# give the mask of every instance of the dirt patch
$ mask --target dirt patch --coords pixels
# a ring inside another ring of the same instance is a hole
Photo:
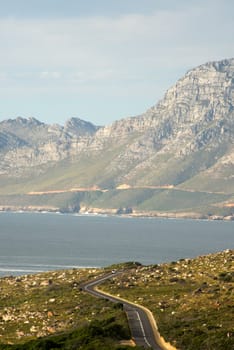
[[[126,346],[130,346],[135,347],[136,346],[135,342],[131,339],[132,340],[123,340],[118,343],[121,345]]]

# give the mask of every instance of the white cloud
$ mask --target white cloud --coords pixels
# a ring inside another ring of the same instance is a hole
[[[230,45],[230,39],[233,35],[234,30],[230,27],[230,23],[223,23],[217,30],[217,18],[220,14],[218,10],[213,12],[211,17],[207,17],[209,14],[207,9],[199,8],[190,8],[188,12],[184,11],[177,12],[161,11],[151,15],[129,15],[116,18],[95,17],[80,19],[23,20],[17,19],[0,20],[0,31],[1,67],[29,67],[42,67],[49,67],[49,71],[54,71],[54,68],[89,70],[108,70],[119,69],[125,71],[145,63],[151,65],[143,69],[154,68],[158,63],[162,64],[170,56],[171,64],[177,64],[179,60],[187,61],[181,57],[181,51],[185,52],[188,47],[188,55],[191,49],[200,51],[208,45],[211,54],[217,54],[217,51]],[[217,36],[223,40],[217,46]]]
[[[1,96],[39,94],[43,92],[47,94],[63,93],[64,99],[70,94],[91,94],[105,97],[128,94],[132,97],[147,99],[146,93],[152,95],[152,101],[162,94],[158,92],[168,87],[189,68],[208,61],[234,56],[234,48],[233,44],[234,28],[231,10],[226,6],[227,2],[205,0],[201,2],[191,2],[190,6],[181,7],[177,11],[161,10],[148,14],[131,14],[114,17],[96,17],[49,19],[40,19],[0,18],[0,90]]]
[[[63,75],[59,72],[55,71],[43,71],[39,73],[39,77],[42,79],[56,79],[56,80],[61,78],[62,76]]]

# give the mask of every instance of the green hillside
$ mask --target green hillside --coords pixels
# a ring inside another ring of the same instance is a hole
[[[131,263],[119,264],[102,269],[75,269],[59,271],[52,271],[39,274],[14,277],[10,276],[0,279],[1,296],[0,303],[0,350],[51,350],[55,349],[74,350],[106,350],[141,349],[133,346],[126,316],[120,303],[114,304],[107,300],[95,298],[82,290],[82,284],[110,271],[114,268],[123,271],[98,287],[112,294],[149,308],[156,320],[160,334],[178,350],[231,350],[234,346],[233,317],[233,298],[234,286],[233,263],[234,250],[227,250],[222,252],[202,256],[192,259],[181,259],[177,261],[154,265],[144,266],[139,263]]]

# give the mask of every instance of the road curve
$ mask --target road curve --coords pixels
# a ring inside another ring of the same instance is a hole
[[[106,280],[114,277],[122,273],[120,272],[111,273],[96,279],[83,285],[82,289],[92,295],[101,298],[107,299],[114,303],[121,302],[126,313],[128,318],[129,326],[131,331],[132,337],[137,345],[142,346],[145,348],[151,348],[155,350],[164,350],[166,347],[161,347],[158,343],[156,339],[155,333],[155,329],[153,329],[152,322],[149,318],[147,313],[144,308],[143,308],[120,298],[116,297],[104,292],[97,289],[97,286]]]

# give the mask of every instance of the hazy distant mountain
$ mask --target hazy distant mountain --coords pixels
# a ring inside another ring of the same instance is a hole
[[[77,118],[72,118],[66,122],[64,127],[56,124],[52,125],[48,125],[39,121],[34,118],[27,119],[19,117],[15,119],[10,119],[0,122],[0,158],[1,162],[0,169],[1,174],[12,176],[18,175],[21,176],[26,172],[27,174],[33,167],[44,164],[50,166],[52,162],[56,162],[60,160],[77,154],[88,145],[90,139],[95,133],[99,127]]]
[[[223,208],[222,202],[232,214],[234,190],[234,58],[221,61],[207,63],[189,71],[171,88],[166,93],[162,100],[140,116],[118,120],[109,126],[99,127],[76,118],[70,119],[64,127],[57,125],[47,125],[32,118],[28,119],[18,118],[14,120],[6,120],[0,123],[0,166],[2,193],[8,194],[25,193],[32,191],[70,190],[72,188],[90,188],[109,189],[108,194],[102,192],[93,199],[80,201],[86,205],[117,208],[127,206],[144,210],[193,210],[197,207],[201,211],[204,206],[210,205]]]

